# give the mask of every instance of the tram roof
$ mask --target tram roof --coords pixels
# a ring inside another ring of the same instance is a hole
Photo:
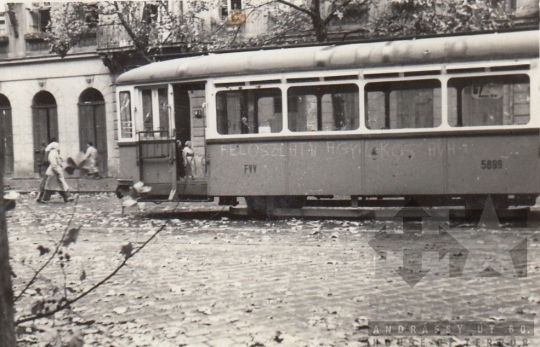
[[[539,57],[539,37],[538,30],[528,31],[417,39],[336,45],[287,48],[212,54],[153,63],[124,73],[117,80],[117,84],[131,84],[183,80],[203,79],[216,77],[303,71],[377,67],[382,66],[424,64],[446,62],[524,58]]]

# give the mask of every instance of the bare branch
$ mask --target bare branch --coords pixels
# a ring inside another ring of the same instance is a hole
[[[140,38],[135,34],[118,5],[118,1],[112,1],[113,5],[116,11],[115,12],[122,25],[132,40],[134,45],[136,48],[139,54],[146,62],[151,63],[152,61],[145,52],[146,49],[145,45],[140,42]]]
[[[336,13],[339,8],[345,8],[352,2],[356,0],[346,0],[339,6],[333,6],[333,7],[329,14],[323,19],[322,24],[323,27],[327,26],[332,19],[336,17]],[[368,0],[364,0],[363,2],[358,5],[360,6],[365,4],[369,1]]]
[[[15,321],[15,326],[29,321],[32,321],[50,316],[70,306],[84,297],[105,283],[115,275],[127,264],[128,260],[134,256],[139,252],[159,234],[166,227],[168,223],[166,221],[157,231],[138,248],[129,256],[124,259],[120,265],[107,276],[87,290],[78,296],[73,299],[67,301],[53,310],[45,313],[38,314]]]
[[[40,274],[48,265],[56,255],[59,251],[62,245],[62,243],[70,228],[72,222],[73,222],[77,207],[78,198],[77,196],[73,210],[73,211],[67,224],[60,240],[57,244],[55,249],[53,253],[34,275],[24,288],[14,300],[14,302],[18,301],[32,285]]]
[[[71,300],[67,300],[67,295],[66,297],[66,301],[62,304],[58,306],[53,310],[45,313],[41,313],[17,320],[15,323],[16,326],[23,323],[47,317],[52,315],[69,307],[74,303],[78,301],[99,287],[104,284],[113,277],[126,265],[129,260],[143,249],[162,231],[163,231],[168,224],[168,221],[165,221],[157,231],[149,238],[138,248],[128,256],[126,256],[122,262],[107,276],[87,290]],[[173,210],[174,212],[180,203],[177,203]],[[62,242],[57,243],[61,244]]]
[[[311,11],[294,4],[288,1],[282,0],[274,0],[277,2],[282,4],[293,8],[308,15],[308,16],[312,18],[312,20],[316,20],[318,19],[316,15]]]
[[[348,36],[355,33],[364,32],[370,32],[369,30],[363,27],[361,28],[356,29],[343,33],[343,35],[341,39],[343,41],[345,41]]]

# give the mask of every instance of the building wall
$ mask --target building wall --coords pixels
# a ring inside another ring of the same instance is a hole
[[[5,95],[11,103],[13,123],[14,156],[15,162],[14,177],[26,178],[36,176],[33,166],[34,158],[32,103],[34,96],[41,91],[48,91],[56,98],[59,130],[59,139],[64,159],[79,153],[79,126],[78,103],[80,94],[88,88],[95,88],[103,95],[106,106],[106,124],[108,143],[108,158],[109,176],[115,176],[118,172],[118,150],[116,145],[114,132],[115,128],[113,107],[114,93],[111,85],[113,81],[108,70],[96,54],[76,59],[71,58],[63,59],[55,57],[51,59],[25,59],[0,63],[0,93]]]

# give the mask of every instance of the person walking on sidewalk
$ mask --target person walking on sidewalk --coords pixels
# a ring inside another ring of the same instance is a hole
[[[45,176],[45,172],[48,166],[47,155],[46,151],[47,145],[47,144],[45,141],[41,142],[40,151],[40,159],[38,165],[38,172],[41,178]],[[52,139],[48,141],[51,143],[51,141],[55,141],[56,140]]]
[[[97,163],[98,152],[94,145],[92,141],[87,142],[87,148],[86,153],[84,159],[85,159],[87,163],[88,173],[88,177],[92,177],[96,179],[100,179],[99,171],[96,163]]]
[[[62,197],[66,203],[73,200],[68,195],[69,186],[65,180],[63,172],[63,161],[60,155],[60,151],[59,144],[55,142],[48,146],[49,150],[48,160],[50,164],[46,172],[46,176],[45,191],[43,198],[43,202],[49,201],[51,196],[54,192],[58,192]]]
[[[46,171],[49,165],[48,156],[50,151],[50,147],[53,143],[58,144],[58,143],[55,137],[49,139],[49,143],[46,147],[44,142],[42,144],[42,148],[41,152],[42,156],[39,166],[39,172],[41,179],[39,189],[38,196],[36,200],[38,203],[42,203],[45,190],[45,186],[47,178]]]

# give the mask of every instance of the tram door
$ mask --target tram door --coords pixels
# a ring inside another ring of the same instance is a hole
[[[186,177],[186,169],[182,154],[183,148],[189,140],[191,142],[191,121],[190,106],[189,91],[179,86],[175,86],[174,91],[175,119],[175,124],[176,140],[180,142],[180,146],[178,149],[176,165],[177,165],[177,174],[179,179],[182,179]]]
[[[152,194],[159,197],[172,199],[174,196],[176,180],[176,171],[173,163],[175,155],[175,144],[174,139],[171,135],[171,116],[172,92],[168,86],[158,86],[143,88],[140,93],[142,102],[141,109],[143,117],[143,124],[144,130],[137,132],[139,145],[137,157],[139,162],[140,174],[141,180],[146,184],[152,187]]]
[[[176,140],[181,142],[180,147],[177,147],[177,154],[176,167],[178,183],[177,187],[179,196],[186,195],[206,195],[206,180],[207,172],[206,163],[205,136],[204,132],[205,123],[203,105],[205,102],[205,87],[204,83],[185,83],[173,85],[174,103],[174,110],[175,132]]]

